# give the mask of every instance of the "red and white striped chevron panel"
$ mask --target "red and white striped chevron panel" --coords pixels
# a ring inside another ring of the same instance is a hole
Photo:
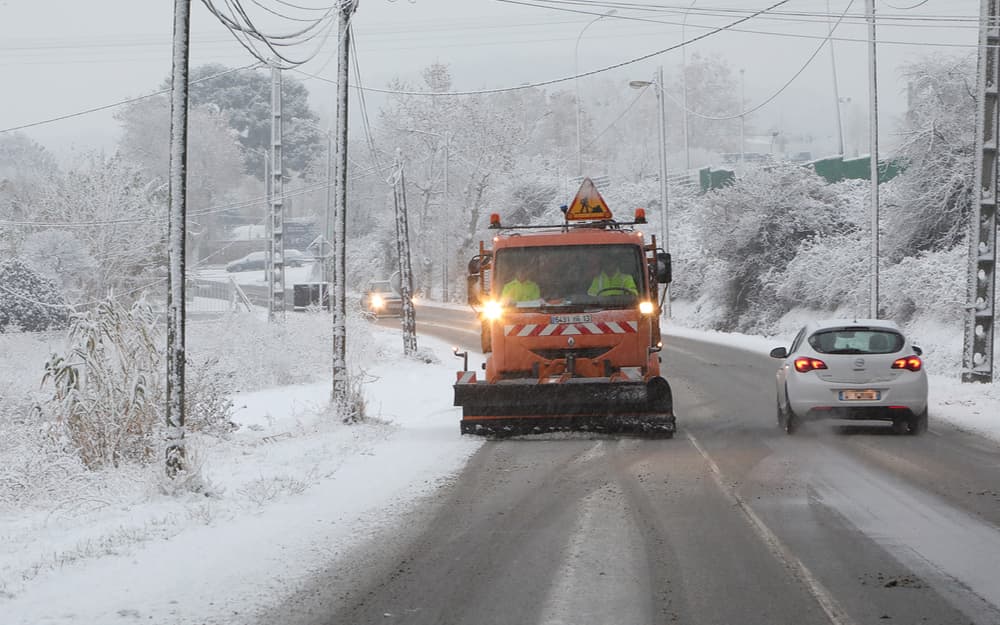
[[[554,324],[522,324],[504,325],[504,336],[526,337],[531,336],[560,336],[583,335],[618,334],[637,333],[638,321],[612,322],[580,323]]]

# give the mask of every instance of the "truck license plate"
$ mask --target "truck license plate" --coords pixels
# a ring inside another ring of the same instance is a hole
[[[867,389],[865,390],[846,390],[840,391],[840,400],[845,401],[876,401],[880,399],[880,391]]]
[[[575,315],[552,315],[550,319],[550,323],[555,324],[582,323],[590,323],[593,317],[589,314],[577,314]]]

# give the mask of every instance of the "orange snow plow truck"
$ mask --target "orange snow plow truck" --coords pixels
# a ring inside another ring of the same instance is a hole
[[[646,223],[643,209],[637,209],[633,222],[617,222],[590,179],[585,179],[571,206],[564,207],[565,223],[549,226],[503,226],[497,214],[491,215],[490,228],[498,230],[490,250],[481,241],[479,254],[469,261],[468,299],[481,320],[482,351],[486,357],[482,373],[468,370],[468,353],[455,351],[466,363],[454,386],[454,404],[463,408],[460,432],[495,437],[563,430],[582,430],[635,433],[670,438],[676,429],[670,384],[660,374],[660,286],[671,282],[670,256],[656,245],[655,236],[648,244],[634,226]]]

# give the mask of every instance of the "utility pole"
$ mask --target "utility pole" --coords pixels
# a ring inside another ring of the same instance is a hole
[[[320,303],[321,307],[325,297],[328,303],[331,297],[329,291],[332,280],[330,273],[330,258],[327,252],[330,248],[332,237],[330,230],[333,207],[333,198],[334,162],[333,129],[329,129],[326,133],[327,141],[327,169],[326,196],[323,234],[320,249],[322,260],[322,274],[323,290],[320,294]]]
[[[875,0],[866,0],[866,12],[869,29],[869,120],[871,211],[871,243],[869,317],[876,320],[879,315],[879,190],[878,161],[878,113],[877,90],[876,36],[875,13]]]
[[[973,382],[993,383],[993,356],[996,259],[998,148],[1000,137],[1000,110],[997,87],[1000,82],[1000,0],[981,0],[977,97],[976,146],[979,157],[976,161],[974,179],[977,183],[978,203],[974,212],[970,217],[970,247],[967,306],[962,379],[965,383]]]
[[[348,88],[349,78],[350,20],[358,4],[357,0],[340,0],[338,23],[338,47],[336,119],[337,156],[336,161],[334,216],[334,232],[333,357],[332,401],[341,418],[348,421],[353,419],[353,415],[348,414],[348,389],[349,379],[346,361],[346,233],[347,217],[346,212],[348,156]]]
[[[269,308],[269,322],[278,319],[283,321],[285,317],[285,267],[283,249],[283,186],[281,84],[281,76],[279,67],[271,66],[272,91],[271,163],[270,232],[268,260]]]
[[[185,307],[186,201],[188,81],[190,24],[190,0],[174,0],[173,45],[171,91],[171,141],[169,175],[168,278],[167,309],[167,375],[166,386],[167,404],[166,408],[167,442],[165,457],[167,476],[172,479],[187,468],[184,436],[185,416],[184,405],[185,383]]]
[[[447,229],[443,231],[442,278],[442,301],[449,302],[449,264],[451,256],[450,243]],[[450,148],[450,134],[446,138],[444,146],[444,185],[443,206],[445,214],[448,215],[449,201],[449,170]]]
[[[417,347],[415,321],[415,311],[412,300],[413,292],[413,285],[408,232],[408,221],[405,191],[405,182],[401,154],[401,150],[397,148],[394,183],[394,199],[397,251],[400,274],[400,287],[402,302],[402,323],[404,355],[411,356],[416,353]]]

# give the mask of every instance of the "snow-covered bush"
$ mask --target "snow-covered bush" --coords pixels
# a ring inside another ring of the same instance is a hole
[[[777,294],[773,272],[783,270],[796,256],[802,244],[821,236],[850,233],[857,228],[846,216],[851,212],[851,202],[835,187],[827,184],[813,172],[799,166],[786,166],[763,170],[752,170],[731,185],[703,196],[698,217],[698,228],[704,252],[722,267],[721,281],[703,282],[702,292],[721,310],[722,318],[718,330],[767,333],[771,324],[787,311],[787,305]]]
[[[113,300],[106,300],[95,309],[74,316],[68,336],[68,345],[65,354],[53,354],[46,366],[43,384],[51,384],[52,396],[42,409],[61,426],[60,434],[89,469],[118,465],[124,461],[148,461],[155,451],[154,428],[163,421],[162,343],[151,308],[141,301],[128,309]]]
[[[885,268],[880,275],[880,306],[882,316],[894,319],[901,323],[906,323],[915,318],[931,319],[948,323],[955,327],[961,327],[965,313],[967,275],[968,271],[968,251],[965,245],[959,245],[949,250],[923,253],[916,256],[904,258],[899,262]]]
[[[869,293],[870,245],[867,233],[859,230],[851,233],[812,238],[802,243],[793,259],[784,267],[775,269],[768,273],[767,283],[789,308],[804,307],[831,311],[839,309],[850,309],[860,312],[867,310]]]
[[[60,291],[52,281],[41,276],[20,259],[14,258],[0,263],[0,332],[7,331],[11,326],[33,332],[65,327],[69,316],[69,308],[66,304]]]
[[[234,430],[236,426],[231,420],[233,410],[232,393],[232,371],[222,367],[219,356],[213,356],[200,360],[195,360],[189,356],[185,366],[186,373],[185,396],[185,425],[188,430],[198,431],[217,436],[222,436]]]
[[[156,456],[165,418],[165,342],[160,324],[148,304],[141,300],[129,307],[109,298],[93,310],[75,315],[70,328],[65,353],[54,353],[46,364],[42,385],[52,393],[38,408],[46,422],[57,424],[56,435],[91,469],[107,466],[118,466],[124,462],[148,462]],[[185,424],[189,430],[218,435],[229,431],[232,411],[230,373],[219,366],[216,357],[201,360],[189,359],[186,367]]]

